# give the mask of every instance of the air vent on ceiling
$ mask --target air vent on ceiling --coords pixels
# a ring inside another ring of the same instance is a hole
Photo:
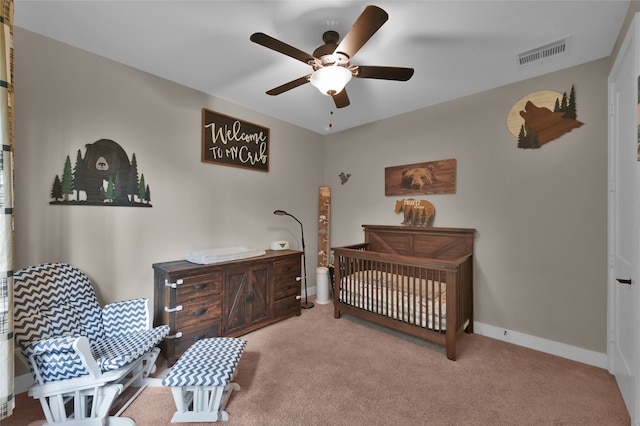
[[[570,35],[561,39],[527,51],[519,53],[517,55],[518,64],[520,68],[527,67],[544,63],[545,60],[567,56],[569,51]]]

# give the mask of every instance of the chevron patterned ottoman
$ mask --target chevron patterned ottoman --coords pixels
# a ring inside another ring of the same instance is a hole
[[[187,349],[170,370],[162,381],[162,385],[171,387],[177,410],[170,422],[215,422],[221,420],[229,420],[228,413],[224,410],[232,390],[240,390],[239,384],[231,382],[235,375],[238,362],[246,344],[245,340],[238,338],[219,337],[200,340]]]

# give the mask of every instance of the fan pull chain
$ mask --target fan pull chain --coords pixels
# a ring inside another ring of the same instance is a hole
[[[329,121],[327,126],[325,126],[325,131],[328,133],[332,131],[333,124],[332,123],[332,118],[334,113],[333,110],[332,106],[333,104],[333,98],[331,97],[329,97],[330,108],[329,109]]]

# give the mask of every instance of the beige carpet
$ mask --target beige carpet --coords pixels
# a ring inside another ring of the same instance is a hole
[[[227,407],[230,418],[228,425],[559,425],[630,425],[630,420],[614,378],[605,370],[476,335],[463,335],[460,340],[458,361],[448,361],[441,348],[346,316],[337,320],[333,318],[333,305],[317,305],[312,309],[303,311],[301,317],[292,318],[245,336],[248,344],[239,364],[236,379],[242,390],[233,393]],[[175,409],[169,388],[147,388],[123,414],[142,426],[168,425]],[[3,426],[24,425],[43,416],[38,406],[22,395],[17,398],[17,414],[2,422]]]

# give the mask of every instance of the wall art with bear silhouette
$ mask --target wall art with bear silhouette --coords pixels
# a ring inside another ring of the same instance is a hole
[[[402,225],[411,226],[420,226],[424,227],[428,226],[432,226],[436,212],[433,204],[426,200],[415,200],[414,198],[397,200],[394,211],[396,213],[403,213],[403,220]]]
[[[148,207],[152,207],[151,202],[150,186],[145,182],[144,174],[139,175],[137,160],[135,153],[129,158],[125,150],[115,141],[108,139],[100,139],[93,143],[85,145],[85,153],[83,158],[80,148],[77,152],[75,163],[73,167],[69,156],[66,157],[62,175],[56,175],[52,187],[50,204],[61,205],[86,205]]]
[[[582,126],[584,124],[577,120],[576,92],[573,85],[569,94],[548,90],[532,93],[522,98],[513,105],[507,117],[507,125],[510,131],[517,139],[517,147],[523,149],[537,149],[571,131]]]
[[[385,168],[385,195],[428,194],[443,194],[456,192],[456,184],[457,164],[456,159],[443,160],[389,167]]]

